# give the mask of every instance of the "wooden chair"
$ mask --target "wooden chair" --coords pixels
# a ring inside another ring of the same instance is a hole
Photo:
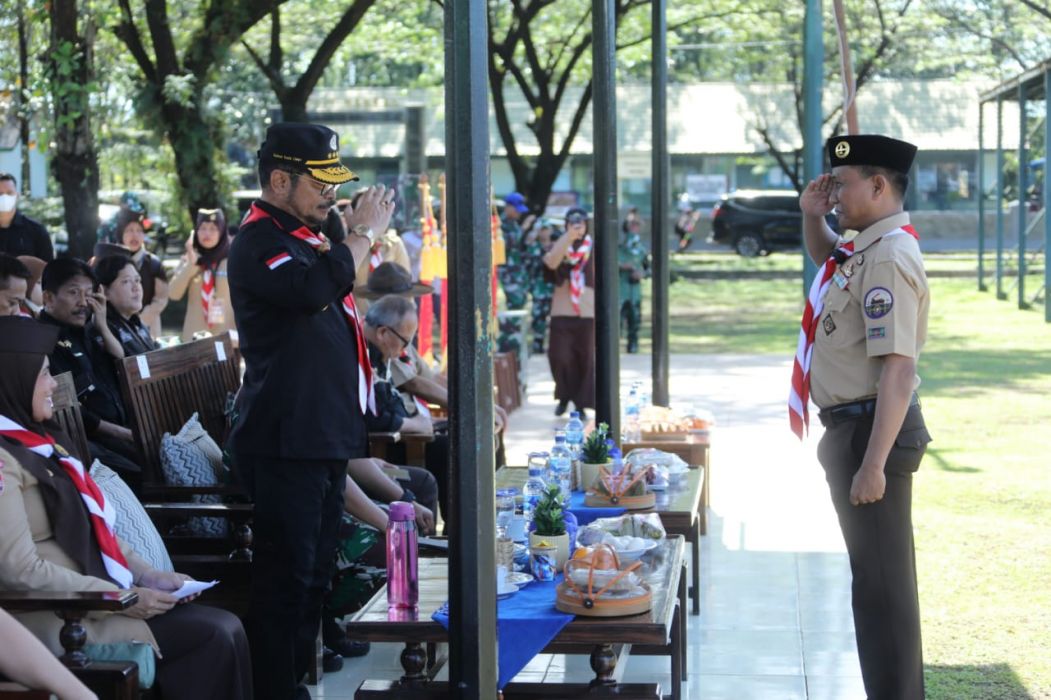
[[[134,662],[104,662],[92,661],[82,652],[87,636],[81,622],[85,616],[95,613],[112,613],[126,610],[137,603],[138,595],[131,591],[97,592],[10,592],[0,592],[0,607],[11,613],[25,612],[52,611],[65,621],[58,637],[65,653],[59,659],[102,700],[136,700],[140,697],[138,667]],[[9,697],[21,700],[32,700],[37,697],[50,698],[50,694],[33,695],[39,691],[24,691],[0,690],[0,698]]]
[[[221,578],[224,584],[208,594],[209,603],[240,614],[246,611],[252,536],[249,524],[253,508],[241,485],[177,487],[165,484],[160,461],[160,444],[164,433],[176,434],[193,414],[197,412],[200,423],[217,444],[222,445],[227,433],[226,405],[228,396],[240,388],[240,361],[228,332],[218,336],[122,359],[120,376],[126,406],[136,444],[143,457],[143,507],[160,526],[190,516],[225,517],[233,524],[233,544],[222,539],[169,535],[164,538],[176,569],[200,579]],[[186,503],[193,495],[218,494],[239,502],[212,504]]]
[[[78,457],[83,460],[86,468],[91,466],[90,451],[78,400],[74,381],[71,373],[67,372],[54,376],[57,386],[52,397],[54,414],[53,418],[67,435],[71,438]]]
[[[121,364],[121,381],[126,407],[131,419],[135,442],[144,458],[144,493],[159,490],[159,495],[171,495],[172,488],[165,485],[160,462],[160,444],[164,433],[176,434],[195,411],[205,431],[221,446],[228,430],[225,409],[228,396],[240,388],[240,367],[229,332],[218,336],[122,359]],[[232,489],[209,489],[205,491],[193,487],[187,493],[203,493],[230,492]]]
[[[509,414],[521,406],[522,402],[518,363],[515,354],[509,353],[495,353],[493,357],[493,364],[494,382],[496,386],[496,399],[499,405]]]

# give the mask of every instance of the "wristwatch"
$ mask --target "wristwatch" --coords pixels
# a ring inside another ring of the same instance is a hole
[[[370,244],[374,242],[375,234],[372,228],[364,224],[360,224],[355,226],[351,229],[351,233],[369,239]]]
[[[416,497],[414,493],[407,487],[403,487],[403,493],[399,500],[406,503],[412,503],[416,501]]]

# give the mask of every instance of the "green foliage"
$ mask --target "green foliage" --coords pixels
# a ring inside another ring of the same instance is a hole
[[[581,461],[587,464],[606,464],[609,460],[609,448],[607,442],[609,435],[609,425],[603,422],[598,424],[594,430],[587,436],[582,444],[581,451]]]
[[[548,485],[542,497],[537,503],[533,515],[533,521],[535,525],[534,534],[538,536],[557,536],[565,534],[565,523],[562,505],[562,494],[558,485],[554,483]]]

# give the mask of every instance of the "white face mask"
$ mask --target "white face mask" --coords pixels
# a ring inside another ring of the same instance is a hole
[[[11,212],[15,209],[17,198],[15,195],[8,194],[0,195],[0,212],[5,213]]]

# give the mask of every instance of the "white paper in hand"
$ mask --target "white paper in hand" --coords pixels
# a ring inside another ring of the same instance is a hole
[[[214,580],[210,582],[198,581],[187,581],[177,590],[172,592],[172,595],[181,600],[182,599],[197,594],[214,586],[220,581]]]

